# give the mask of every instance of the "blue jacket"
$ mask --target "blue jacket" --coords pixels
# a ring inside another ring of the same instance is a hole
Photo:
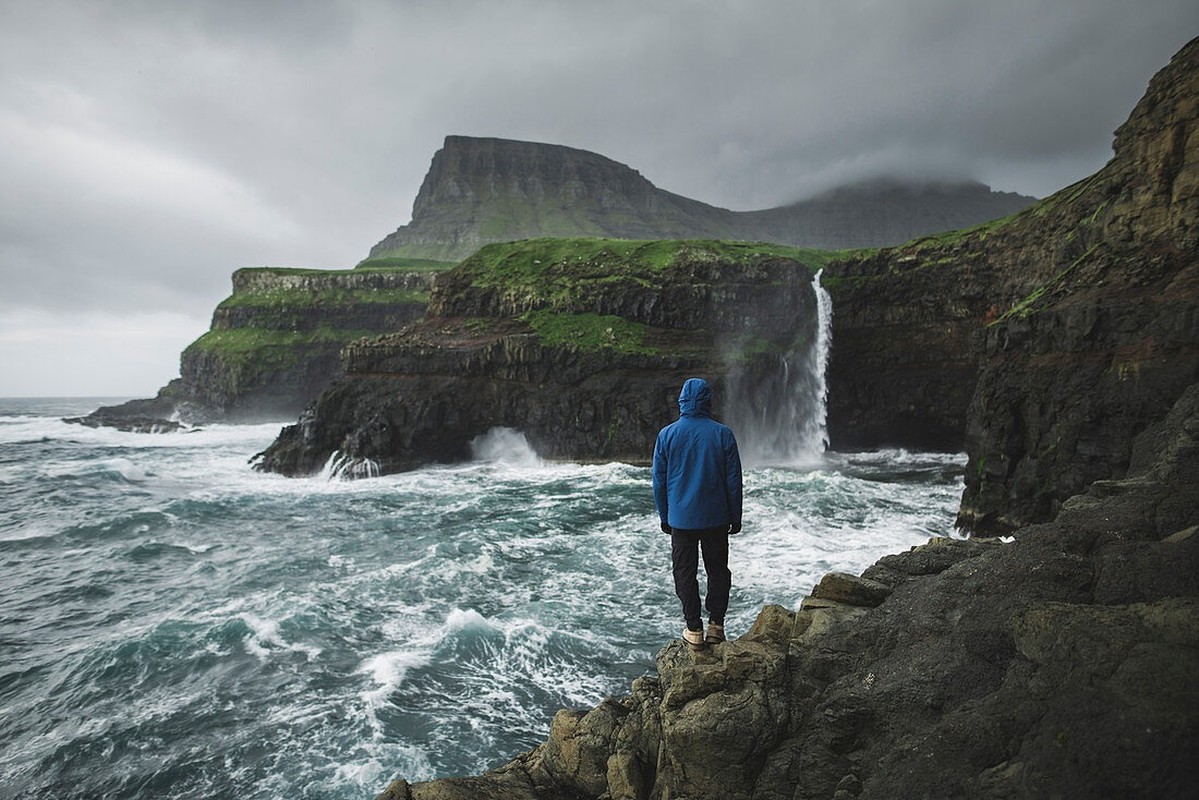
[[[680,418],[660,431],[656,440],[653,461],[653,488],[656,505],[661,521],[673,528],[688,530],[707,530],[742,524],[742,483],[741,466],[737,444],[732,429],[710,418],[712,390],[704,379],[691,378],[684,383],[679,398]]]

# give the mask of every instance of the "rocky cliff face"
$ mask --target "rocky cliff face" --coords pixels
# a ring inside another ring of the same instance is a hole
[[[1199,375],[1199,142],[1199,49],[1192,43],[1155,77],[1145,96],[1116,135],[1114,157],[1104,169],[1007,220],[969,231],[938,236],[830,266],[837,315],[830,378],[830,430],[835,445],[869,444],[882,440],[925,446],[953,446],[965,430],[969,462],[959,524],[978,533],[1001,533],[1023,524],[1051,520],[1065,500],[1097,480],[1119,478],[1127,469],[1134,436],[1163,414]]]
[[[96,410],[84,422],[152,430],[161,428],[164,419],[178,416],[191,423],[214,421],[251,421],[293,418],[340,373],[340,348],[356,338],[397,330],[423,315],[436,271],[427,263],[419,270],[396,268],[349,270],[313,270],[262,268],[241,269],[233,274],[233,293],[215,309],[210,331],[186,348],[181,357],[181,376],[160,391],[157,397]]]
[[[827,574],[796,611],[768,605],[746,635],[696,654],[674,641],[657,656],[657,674],[636,680],[628,697],[608,699],[593,709],[558,711],[543,745],[482,776],[410,784],[395,780],[378,800],[589,798],[617,800],[796,798],[986,797],[1177,797],[1193,795],[1199,722],[1199,527],[1199,383],[1181,397],[1167,416],[1136,438],[1128,478],[1100,483],[1066,503],[1056,521],[1019,530],[1014,541],[937,539],[904,553],[884,557],[860,576]]]
[[[977,335],[984,365],[971,407],[967,434],[971,459],[959,523],[979,531],[1002,531],[1026,521],[1051,520],[1067,497],[1097,480],[1121,477],[1129,465],[1135,435],[1164,413],[1199,373],[1199,45],[1191,43],[1153,80],[1144,98],[1116,134],[1114,158],[1100,173],[1059,195],[1043,216],[1055,220],[1081,218],[1072,239],[1061,235],[1062,252],[1030,293]]]
[[[773,242],[811,248],[834,249],[896,244],[924,234],[964,227],[1007,215],[1028,205],[1034,198],[991,191],[981,184],[912,185],[895,182],[877,182],[835,191],[808,201],[758,212],[731,212],[661,190],[631,168],[594,153],[561,146],[499,139],[450,136],[435,156],[415,202],[411,223],[388,235],[371,250],[370,259],[396,255],[459,260],[487,243],[546,236],[645,239],[709,238]]]
[[[311,473],[335,455],[352,471],[399,471],[425,463],[468,458],[470,440],[497,425],[518,428],[543,457],[644,462],[657,430],[677,415],[674,399],[683,380],[698,373],[710,378],[720,399],[736,390],[753,395],[754,383],[771,373],[770,364],[814,337],[815,314],[811,275],[827,255],[779,247],[709,242],[636,242],[605,240],[536,240],[487,247],[437,280],[427,318],[397,334],[354,342],[343,353],[344,376],[265,452],[260,467],[288,474]]]

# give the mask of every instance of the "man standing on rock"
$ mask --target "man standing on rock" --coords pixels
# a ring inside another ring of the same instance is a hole
[[[712,389],[704,379],[692,378],[685,380],[678,399],[681,418],[659,431],[654,449],[652,486],[662,531],[671,535],[673,574],[676,593],[681,602],[686,623],[682,638],[695,650],[724,641],[724,618],[729,600],[732,576],[728,566],[728,536],[742,530],[742,476],[738,447],[731,429],[711,418]],[[703,628],[697,576],[699,551],[701,547],[708,584],[705,605],[710,619],[705,636]]]

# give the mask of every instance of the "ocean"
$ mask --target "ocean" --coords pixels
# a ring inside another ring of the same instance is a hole
[[[588,708],[654,669],[654,656],[683,626],[670,578],[669,538],[659,532],[646,468],[621,464],[543,463],[515,431],[495,430],[477,442],[475,461],[358,481],[327,475],[294,480],[255,472],[247,461],[272,441],[280,424],[207,427],[178,433],[138,434],[66,424],[61,417],[87,413],[112,398],[0,399],[0,798],[370,798],[395,777],[420,780],[481,772],[541,742],[558,707]],[[952,532],[965,456],[895,451],[830,453],[794,466],[747,464],[744,532],[731,540],[732,602],[726,626],[732,638],[746,632],[764,603],[794,607],[829,570],[858,573],[880,557]]]

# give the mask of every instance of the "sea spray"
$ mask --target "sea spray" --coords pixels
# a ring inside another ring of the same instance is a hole
[[[337,480],[347,480],[379,477],[381,471],[378,463],[372,459],[363,457],[352,457],[335,450],[326,462],[319,474],[320,478],[328,481]]]
[[[524,434],[514,429],[505,427],[494,427],[484,434],[474,437],[469,444],[472,457],[475,461],[497,463],[515,467],[537,468],[543,464],[542,460],[528,442]]]

